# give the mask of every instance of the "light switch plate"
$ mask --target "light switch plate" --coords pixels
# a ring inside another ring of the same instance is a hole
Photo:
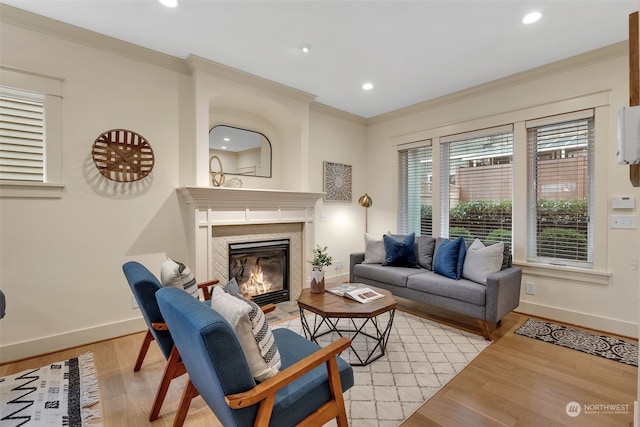
[[[610,227],[617,229],[637,229],[637,215],[610,215]]]

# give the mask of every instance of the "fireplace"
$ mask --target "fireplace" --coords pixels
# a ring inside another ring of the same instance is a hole
[[[234,242],[228,244],[229,254],[229,278],[235,278],[243,295],[250,296],[259,305],[289,301],[289,281],[290,243],[289,239],[272,240],[248,242]]]

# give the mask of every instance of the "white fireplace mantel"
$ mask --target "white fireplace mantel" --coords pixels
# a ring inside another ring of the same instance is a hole
[[[177,189],[188,205],[193,205],[198,207],[211,206],[223,209],[248,209],[271,208],[314,207],[316,203],[325,193],[275,190],[267,190],[236,188],[202,187],[196,186],[187,186]]]
[[[214,228],[224,226],[298,223],[302,223],[302,243],[301,252],[296,259],[302,260],[307,259],[310,255],[314,240],[313,226],[316,203],[325,193],[275,190],[241,189],[191,186],[187,186],[176,189],[189,209],[192,220],[191,239],[194,251],[191,255],[195,265],[195,274],[198,281],[209,280],[215,276],[210,259],[224,255],[214,251],[211,243]],[[238,232],[245,233],[246,228],[239,227]],[[303,267],[299,265],[296,271],[302,271]],[[301,276],[298,281],[303,282]]]

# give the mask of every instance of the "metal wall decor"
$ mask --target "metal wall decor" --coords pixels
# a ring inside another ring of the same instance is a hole
[[[93,145],[92,150],[93,161],[101,174],[108,179],[117,182],[130,182],[139,180],[149,175],[154,166],[154,153],[148,141],[142,136],[135,132],[124,129],[114,129],[105,132],[98,136]]]
[[[352,166],[349,165],[324,161],[324,190],[325,194],[324,199],[326,201],[352,201]]]

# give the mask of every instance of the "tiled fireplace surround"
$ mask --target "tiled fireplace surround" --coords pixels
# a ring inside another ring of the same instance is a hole
[[[195,257],[194,272],[199,282],[214,278],[224,283],[228,280],[228,244],[232,242],[251,242],[286,238],[290,240],[290,299],[296,299],[300,293],[305,282],[305,259],[310,259],[314,241],[313,225],[315,204],[324,193],[203,187],[181,187],[178,191],[187,207],[191,220],[187,227],[191,226],[193,231],[191,238]]]

